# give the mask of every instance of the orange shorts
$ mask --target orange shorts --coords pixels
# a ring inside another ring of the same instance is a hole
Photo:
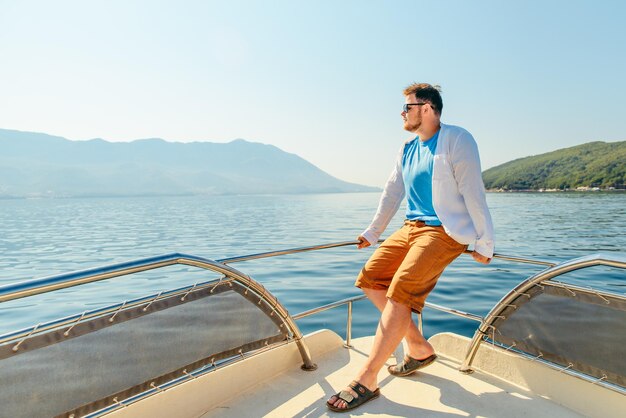
[[[389,237],[376,250],[362,269],[355,283],[355,287],[379,290],[387,290],[386,297],[409,307],[415,312],[421,312],[424,306],[426,298],[433,289],[444,269],[456,258],[467,249],[467,245],[458,243],[445,232],[442,226],[429,226],[420,221],[405,221],[405,225]]]

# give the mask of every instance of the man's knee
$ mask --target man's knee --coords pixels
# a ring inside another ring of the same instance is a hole
[[[405,311],[409,313],[411,312],[411,306],[406,303],[408,302],[404,301],[398,301],[388,296],[387,301],[387,305],[392,309],[399,312],[405,312]]]
[[[365,287],[362,287],[361,290],[368,296],[380,297],[381,296],[386,297],[387,291],[387,289],[381,289]]]

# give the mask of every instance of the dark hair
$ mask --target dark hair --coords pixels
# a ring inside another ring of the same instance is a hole
[[[441,115],[443,107],[442,99],[440,94],[441,90],[440,86],[436,85],[432,85],[427,83],[414,83],[405,88],[403,92],[405,96],[410,96],[408,95],[414,94],[417,99],[426,101],[430,103],[437,114]]]

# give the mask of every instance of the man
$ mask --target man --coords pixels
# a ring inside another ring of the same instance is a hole
[[[329,399],[326,406],[334,411],[347,411],[379,396],[377,374],[404,337],[409,348],[403,361],[388,368],[390,375],[405,376],[432,363],[436,358],[433,348],[421,334],[411,317],[412,312],[421,312],[427,296],[434,287],[445,267],[467,249],[468,243],[473,245],[472,257],[478,262],[486,264],[490,262],[494,248],[493,226],[486,202],[477,147],[472,135],[460,127],[442,124],[440,120],[443,104],[438,88],[424,83],[411,85],[404,90],[405,102],[401,115],[404,121],[404,129],[417,135],[401,147],[396,164],[385,186],[377,211],[371,224],[358,238],[358,248],[364,248],[376,243],[398,209],[403,197],[407,196],[407,211],[404,226],[393,234],[375,251],[358,276],[356,283],[382,313],[371,351],[366,364],[347,388]]]

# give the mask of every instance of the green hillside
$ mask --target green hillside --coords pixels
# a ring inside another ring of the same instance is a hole
[[[606,143],[598,141],[515,160],[487,170],[482,173],[486,189],[525,190],[550,189],[575,189],[579,187],[585,187],[614,188],[623,189],[626,177],[626,141]]]

